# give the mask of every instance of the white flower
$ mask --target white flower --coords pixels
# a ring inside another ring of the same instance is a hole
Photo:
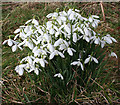
[[[102,43],[99,37],[96,37],[95,35],[91,37],[92,38],[89,38],[93,40],[95,44],[99,44]]]
[[[114,41],[112,42],[117,42],[116,39],[115,39],[108,34],[106,36],[102,37],[103,40],[109,44],[113,43],[111,42]]]
[[[39,22],[35,19],[33,19],[32,22],[33,24],[38,25],[39,25]]]
[[[109,56],[112,57],[110,56],[115,57],[117,58],[117,57],[116,53],[112,52],[111,53]]]
[[[13,45],[13,40],[11,39],[7,39],[9,40],[6,40],[2,43],[5,44],[8,42],[8,45],[11,46]]]
[[[22,64],[17,66],[16,65],[15,71],[21,76],[22,76],[24,71],[24,66],[25,68],[26,64]]]
[[[32,50],[34,46],[31,40],[29,40],[25,39],[24,41],[18,44],[19,47],[23,45],[26,46],[27,46]]]
[[[39,58],[35,58],[35,61],[34,59],[33,64],[37,63],[41,63],[39,64],[43,67],[45,67],[45,63],[49,63],[44,59],[40,58],[39,60]]]
[[[59,55],[63,58],[65,58],[65,57],[62,53],[57,50],[54,50],[50,55],[49,60],[50,58],[50,60],[54,58],[55,55]]]
[[[67,51],[70,56],[73,56],[73,52],[75,52],[77,51],[72,48],[67,48]]]
[[[56,18],[57,18],[58,14],[57,12],[53,12],[55,13],[51,13],[46,16],[48,18],[52,17],[53,19]]]
[[[80,61],[80,59],[77,60],[79,61],[75,61],[70,64],[73,65],[81,66],[81,69],[84,70],[83,65]]]
[[[58,77],[62,79],[63,80],[64,79],[62,75],[60,74],[62,73],[58,73],[54,75],[54,77]]]
[[[84,63],[86,64],[87,63],[93,60],[95,63],[98,63],[98,60],[94,57],[93,57],[90,55],[88,55],[89,57],[85,59]]]

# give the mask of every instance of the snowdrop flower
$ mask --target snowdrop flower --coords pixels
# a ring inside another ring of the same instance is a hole
[[[58,14],[57,12],[53,12],[55,13],[51,13],[46,16],[48,18],[52,17],[52,19],[53,19],[57,18]]]
[[[16,42],[14,40],[10,39],[6,40],[2,43],[5,44],[8,42],[8,44],[10,47],[15,43],[16,45]]]
[[[86,64],[91,61],[93,60],[95,63],[98,63],[98,60],[94,57],[93,57],[90,55],[88,55],[89,57],[85,59],[84,63]]]
[[[28,64],[33,64],[33,59],[36,59],[32,56],[28,56],[24,58],[19,62],[22,63],[24,61],[30,63]]]
[[[105,36],[101,38],[107,43],[110,44],[113,42],[111,41],[116,42],[117,42],[115,39],[108,34]]]
[[[117,58],[117,57],[116,53],[112,52],[111,53],[109,56],[112,57],[110,56],[115,57]]]
[[[35,58],[33,62],[33,64],[37,63],[41,63],[39,64],[43,67],[45,67],[45,63],[49,63],[44,59],[40,58],[39,60],[39,58]]]
[[[33,24],[38,25],[39,25],[38,21],[35,19],[33,19],[32,22]]]
[[[91,43],[94,42],[95,44],[99,44],[102,43],[99,37],[100,36],[95,36],[95,35],[90,38],[92,40]]]
[[[83,64],[81,62],[79,58],[78,61],[75,61],[70,64],[73,65],[81,66],[81,69],[84,70]]]
[[[63,79],[62,80],[64,79],[62,75],[60,74],[62,73],[58,73],[53,76],[56,77]]]
[[[40,25],[38,20],[34,19],[34,18],[29,20],[24,24],[26,25],[21,26],[13,32],[16,34],[16,35],[13,40],[9,38],[9,39],[4,41],[3,44],[7,43],[9,45],[8,46],[12,47],[12,51],[14,52],[19,48],[22,50],[24,46],[28,47],[31,51],[32,55],[24,58],[20,61],[21,65],[16,66],[15,70],[19,75],[23,75],[24,69],[28,72],[30,72],[34,71],[34,73],[38,75],[40,71],[41,71],[40,66],[44,68],[48,62],[46,58],[50,58],[48,59],[51,60],[56,56],[60,56],[61,58],[65,58],[64,52],[66,51],[69,54],[65,57],[69,56],[73,56],[74,52],[76,52],[76,50],[71,47],[77,43],[77,42],[81,40],[85,40],[87,44],[87,41],[90,45],[91,43],[101,45],[102,49],[104,47],[106,43],[110,44],[113,42],[117,42],[115,39],[108,34],[107,35],[103,37],[99,37],[99,33],[94,32],[93,27],[95,28],[97,27],[100,20],[98,20],[99,17],[95,15],[91,15],[88,19],[84,17],[83,17],[79,14],[79,10],[75,9],[70,9],[67,11],[58,12],[50,13],[45,17],[50,18],[44,25]],[[71,63],[71,65],[75,65],[80,66],[83,71],[84,69],[83,65],[80,59],[82,58],[82,53],[87,53],[83,51],[85,50],[84,47],[79,56],[80,56],[78,60]],[[93,61],[98,64],[98,60],[90,55],[88,55],[88,59],[87,57],[84,62],[85,64],[89,62]],[[63,81],[63,76],[59,73],[54,75],[54,77],[58,77],[62,79]],[[115,56],[117,59],[117,54],[111,53],[111,56]],[[26,63],[27,64],[22,64],[22,63]],[[92,24],[92,29],[91,27]]]
[[[55,50],[50,54],[49,60],[50,58],[50,60],[54,58],[55,55],[59,55],[63,58],[65,58],[65,56],[60,52],[61,51]]]
[[[31,40],[29,40],[25,39],[24,41],[18,44],[19,47],[23,45],[26,46],[27,46],[32,50],[34,46]]]
[[[69,34],[71,34],[71,27],[70,29],[69,24],[66,25],[65,23],[64,27],[65,31]]]
[[[67,51],[70,56],[73,56],[73,52],[75,52],[77,51],[72,48],[67,48]]]
[[[59,38],[54,44],[55,47],[59,46],[59,45],[64,43],[64,40],[61,38]]]
[[[22,76],[24,71],[24,66],[25,68],[26,64],[22,64],[17,66],[16,65],[15,71],[21,76]]]
[[[91,15],[88,20],[91,22],[93,22],[94,18],[99,18],[99,16],[95,15]]]

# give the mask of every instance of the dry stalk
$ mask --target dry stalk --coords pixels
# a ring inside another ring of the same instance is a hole
[[[91,78],[90,79],[94,82],[91,84],[95,83],[100,87],[103,89],[104,89],[101,85]]]
[[[48,101],[50,104],[51,96],[50,98],[50,93],[43,90],[39,87],[37,87],[40,91],[46,93],[48,97]]]
[[[103,16],[103,20],[105,21],[105,15],[103,5],[102,0],[100,3]]]

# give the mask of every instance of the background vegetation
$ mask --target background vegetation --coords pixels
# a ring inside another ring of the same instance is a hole
[[[107,33],[111,33],[109,34],[116,39],[117,39],[118,43],[110,45],[105,47],[106,53],[109,49],[113,49],[113,50],[118,56],[118,58],[120,57],[120,35],[119,37],[120,31],[120,25],[119,18],[120,12],[119,7],[119,3],[103,3],[105,18],[103,18],[103,13],[101,9],[101,4],[92,2],[86,3],[72,3],[74,2],[68,3],[15,3],[9,2],[7,3],[3,3],[2,6],[2,40],[8,39],[8,36],[13,34],[14,30],[18,28],[19,26],[24,24],[27,20],[31,19],[34,15],[39,16],[40,20],[40,25],[41,23],[42,25],[45,20],[47,14],[55,11],[56,8],[61,8],[59,9],[63,11],[64,7],[72,7],[76,8],[80,10],[81,15],[86,17],[92,14],[100,16],[100,20],[104,23],[103,24],[98,31],[103,31]],[[35,85],[34,81],[30,78],[29,74],[25,73],[23,76],[19,76],[14,70],[15,67],[21,59],[25,56],[27,51],[26,50],[22,51],[18,51],[14,53],[11,51],[10,47],[6,46],[2,46],[2,78],[3,82],[2,93],[2,99],[3,103],[11,103],[9,102],[18,103],[24,103],[35,102],[46,103],[50,102],[49,98],[49,94],[45,93],[45,92]],[[91,92],[92,89],[84,90],[86,89],[81,89],[81,91],[79,95],[75,100],[75,101],[78,105],[78,103],[84,104],[85,102],[97,104],[100,103],[116,103],[116,104],[120,103],[120,82],[119,84],[120,78],[120,63],[119,59],[115,59],[116,58],[111,58],[105,67],[105,69],[103,77],[98,79],[104,80],[101,84],[96,81],[92,81],[96,84],[99,85],[104,89],[98,92],[96,88],[95,91]],[[106,59],[107,57],[109,55],[106,55]]]

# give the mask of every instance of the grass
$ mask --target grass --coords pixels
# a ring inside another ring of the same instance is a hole
[[[40,19],[40,25],[41,23],[42,25],[45,20],[45,16],[49,13],[54,12],[56,8],[61,8],[59,9],[63,11],[64,7],[73,7],[81,10],[80,11],[81,15],[86,17],[90,15],[91,14],[99,15],[100,16],[100,20],[103,21],[103,25],[101,26],[102,28],[98,31],[103,31],[110,34],[112,36],[119,42],[120,41],[119,30],[118,31],[119,27],[120,23],[118,21],[120,13],[119,14],[118,7],[119,7],[118,3],[103,3],[106,20],[104,23],[100,5],[99,3],[71,3],[19,3],[11,3],[7,2],[9,3],[3,3],[2,6],[2,19],[3,23],[2,28],[2,37],[3,41],[8,38],[9,35],[13,35],[14,30],[18,28],[19,26],[24,24],[27,20],[31,19],[34,16],[38,16]],[[26,73],[21,77],[14,71],[15,66],[19,63],[20,59],[24,57],[27,53],[27,50],[22,51],[18,51],[14,53],[13,54],[11,50],[8,46],[4,45],[2,49],[2,75],[3,85],[2,96],[3,103],[11,103],[9,102],[18,103],[24,103],[35,102],[48,103],[49,101],[49,94],[46,95],[46,92],[42,90],[37,86],[35,84],[30,75]],[[102,78],[98,78],[96,81],[92,80],[91,81],[96,84],[101,86],[97,86],[100,88],[100,87],[105,88],[100,91],[99,90],[99,89],[90,93],[91,91],[81,87],[81,91],[80,93],[75,100],[75,103],[85,103],[85,102],[97,104],[98,103],[118,103],[118,99],[120,98],[120,94],[119,87],[120,89],[119,77],[120,71],[118,71],[119,66],[117,60],[113,58],[111,58],[108,62],[105,68],[107,68],[106,69]],[[114,50],[120,58],[119,52],[120,53],[119,43],[118,43],[107,46],[106,47],[106,52],[109,48]],[[71,100],[71,97],[67,98]]]

